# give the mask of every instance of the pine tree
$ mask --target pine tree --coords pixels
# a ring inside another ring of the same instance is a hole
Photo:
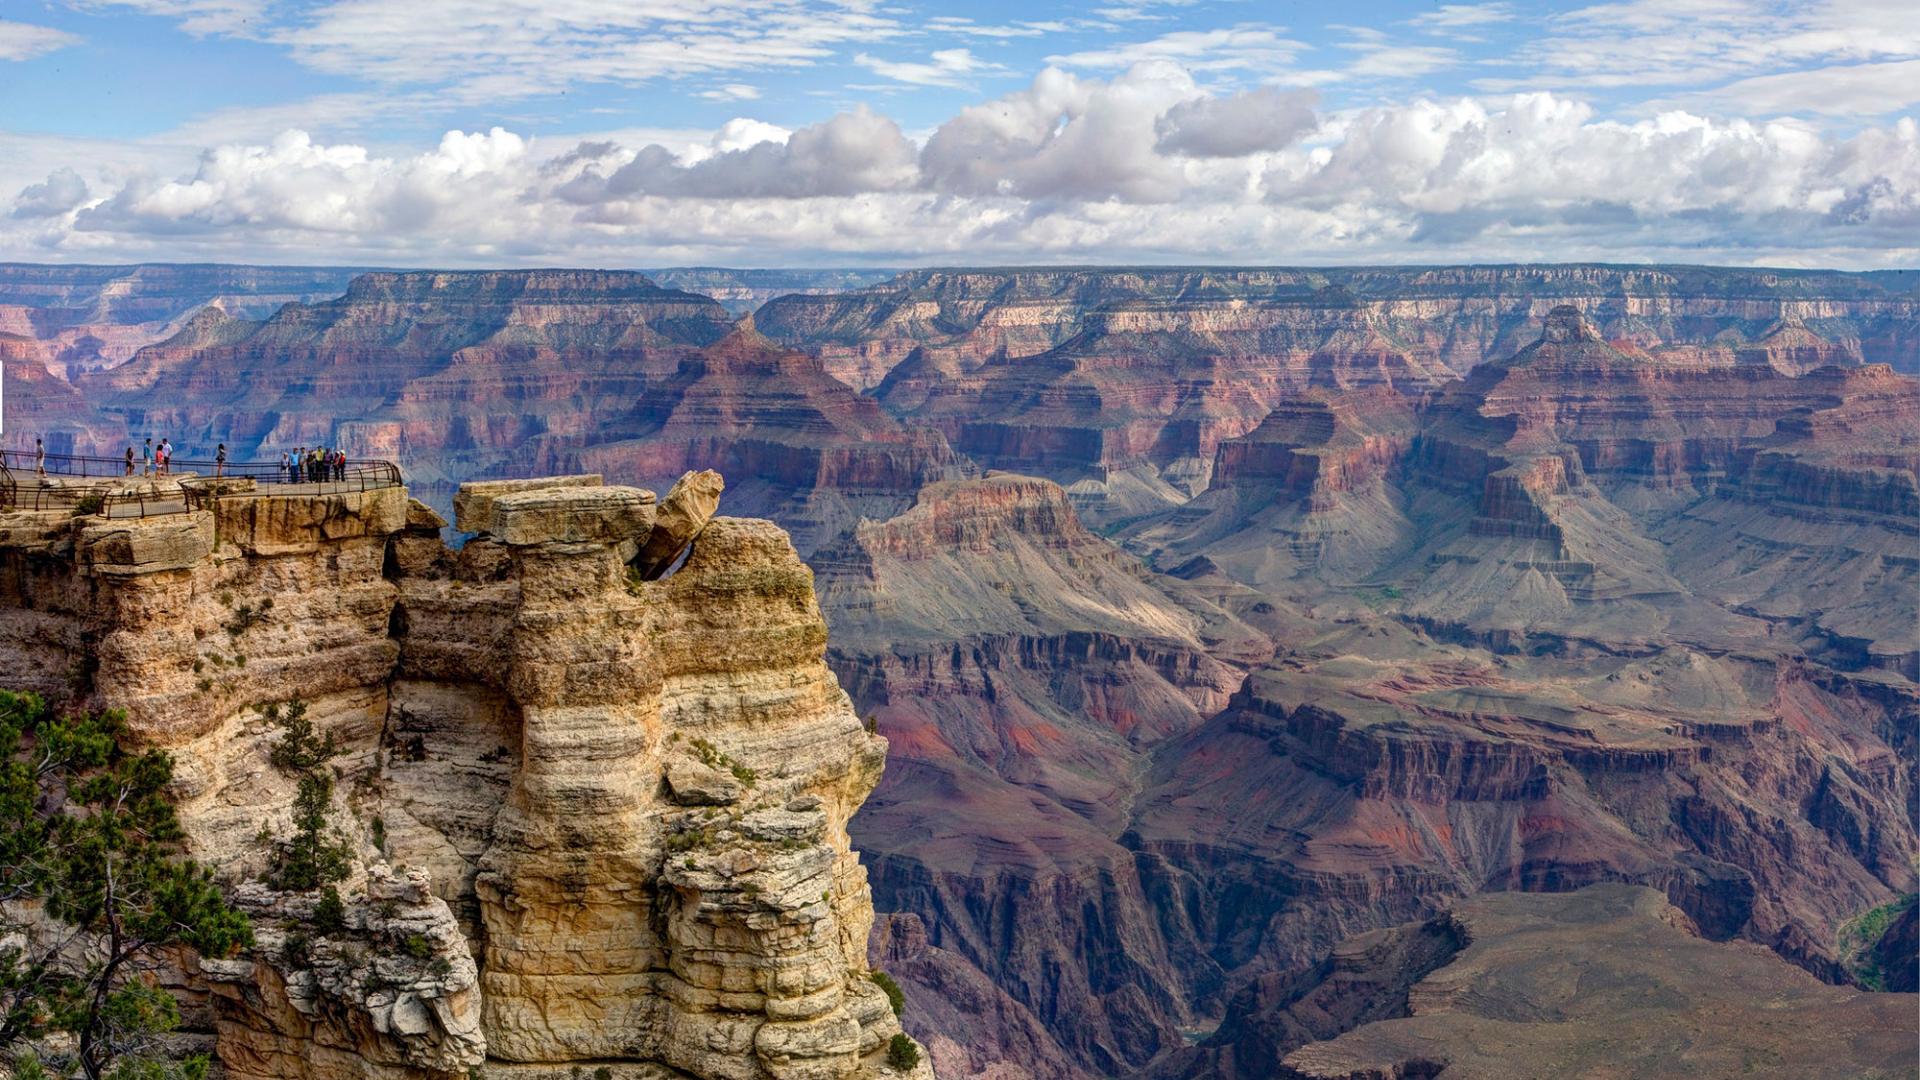
[[[178,1024],[178,1005],[155,981],[155,972],[179,946],[210,956],[227,956],[253,940],[247,918],[229,906],[210,872],[183,855],[183,835],[168,790],[174,766],[164,751],[127,752],[120,745],[123,717],[117,713],[59,715],[36,695],[0,691],[0,900],[40,901],[46,924],[0,926],[0,1030],[0,1059],[13,1059],[20,1076],[187,1078],[206,1074],[205,1059],[171,1063],[155,1053],[155,1040]],[[73,1048],[35,1058],[47,1035],[71,1034]]]

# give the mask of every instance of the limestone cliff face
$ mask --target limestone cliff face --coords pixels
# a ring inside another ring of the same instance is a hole
[[[666,498],[585,478],[467,485],[458,499],[461,528],[479,535],[456,552],[441,543],[439,517],[395,488],[332,497],[229,493],[192,511],[132,521],[29,512],[0,515],[0,660],[16,682],[55,698],[127,710],[131,738],[175,754],[193,849],[227,876],[256,921],[260,945],[242,959],[188,963],[185,984],[229,1078],[568,1077],[577,1066],[624,1077],[810,1080],[881,1075],[897,1021],[865,965],[873,908],[846,822],[881,777],[886,741],[865,731],[824,662],[826,635],[808,571],[781,530],[765,521],[711,517],[718,477],[694,474]],[[311,925],[318,894],[281,892],[264,883],[274,841],[289,835],[294,781],[268,759],[282,732],[261,711],[297,699],[338,749],[333,820],[352,853],[345,930],[321,934]],[[656,525],[694,541],[676,571],[660,576],[685,545],[650,545]]]

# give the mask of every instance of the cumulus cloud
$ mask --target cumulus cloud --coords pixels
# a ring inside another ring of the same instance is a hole
[[[15,200],[11,213],[14,218],[40,218],[53,217],[70,212],[87,201],[91,193],[83,178],[71,167],[62,167],[49,175],[45,181],[25,187]]]
[[[1265,88],[1225,97],[1203,97],[1175,104],[1155,121],[1157,151],[1201,158],[1246,156],[1257,152],[1280,150],[1318,127],[1313,107],[1317,95],[1309,91],[1286,91]]]
[[[0,20],[0,61],[24,61],[78,43],[81,39],[76,35],[51,27]]]
[[[594,163],[556,190],[568,202],[591,204],[651,195],[685,198],[800,198],[853,195],[908,187],[915,179],[915,148],[892,120],[862,108],[801,129],[779,141],[770,139],[689,162],[659,144],[650,145],[609,171]],[[724,129],[717,141],[725,145],[727,135]]]
[[[1137,202],[1172,201],[1184,191],[1183,172],[1155,151],[1157,118],[1172,107],[1195,96],[1197,87],[1185,70],[1170,64],[1149,62],[1107,82],[1079,78],[1057,69],[1045,69],[1026,89],[966,109],[933,132],[920,158],[924,182],[935,190],[964,195],[995,195],[1034,199],[1121,199]]]
[[[438,227],[478,203],[498,203],[512,194],[501,190],[497,181],[514,173],[525,161],[525,140],[497,127],[486,133],[448,132],[434,150],[403,160],[376,158],[360,145],[320,145],[303,132],[290,131],[267,145],[220,147],[204,155],[193,177],[170,181],[137,176],[106,200],[77,214],[76,228],[83,231],[182,233],[241,230],[332,235],[375,233],[414,234]]]
[[[1147,62],[1105,80],[1049,69],[1023,88],[959,111],[917,145],[891,117],[862,108],[793,130],[743,117],[688,141],[615,135],[550,144],[503,130],[451,132],[420,153],[391,153],[296,133],[217,146],[185,166],[87,164],[84,176],[42,155],[0,226],[0,250],[121,258],[313,258],[425,265],[541,263],[1041,261],[1051,259],[1250,261],[1636,258],[1861,265],[1910,265],[1920,252],[1920,126],[1912,117],[1835,134],[1803,120],[1730,120],[1678,108],[1631,122],[1600,115],[1590,103],[1552,93],[1517,94],[1503,101],[1419,100],[1315,117],[1306,97],[1272,88],[1226,93],[1173,64]]]

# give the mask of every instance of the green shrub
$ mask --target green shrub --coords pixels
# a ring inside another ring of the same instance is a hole
[[[919,1049],[910,1037],[903,1033],[896,1033],[890,1041],[887,1056],[887,1065],[895,1070],[903,1072],[910,1071],[919,1065],[921,1058]]]
[[[324,888],[320,901],[315,908],[312,919],[314,930],[323,936],[338,934],[346,929],[346,912],[343,901],[336,887],[330,884]]]
[[[887,997],[895,1017],[901,1016],[904,1008],[904,994],[897,981],[884,971],[874,970],[869,972],[869,979],[883,990]]]

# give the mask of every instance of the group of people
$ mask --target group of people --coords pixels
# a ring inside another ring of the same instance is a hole
[[[145,477],[157,475],[169,475],[173,456],[173,448],[169,439],[163,436],[156,447],[152,437],[148,437],[140,451],[138,475]],[[135,448],[129,445],[125,452],[124,462],[125,476],[135,476]],[[224,461],[224,444],[222,444],[221,456]]]
[[[138,475],[144,477],[170,475],[174,456],[174,449],[169,438],[163,436],[157,446],[151,437],[146,438],[138,456]],[[214,460],[216,477],[224,475],[228,454],[224,443],[219,443]],[[136,475],[136,452],[134,447],[127,446],[124,457],[124,474],[129,477]]]
[[[345,481],[347,458],[344,452],[338,448],[317,447],[312,449],[301,447],[294,451],[282,451],[281,466],[289,483],[309,482],[316,483],[330,480]]]
[[[317,483],[346,480],[348,458],[341,448],[303,447],[282,452],[279,466],[286,483]],[[174,460],[174,448],[169,438],[162,436],[157,443],[149,436],[138,450],[129,444],[124,453],[124,474],[128,477],[169,476]],[[47,476],[47,452],[43,439],[35,438],[34,466],[37,476]],[[228,463],[228,450],[223,441],[218,445],[214,457],[214,477],[223,477]]]

